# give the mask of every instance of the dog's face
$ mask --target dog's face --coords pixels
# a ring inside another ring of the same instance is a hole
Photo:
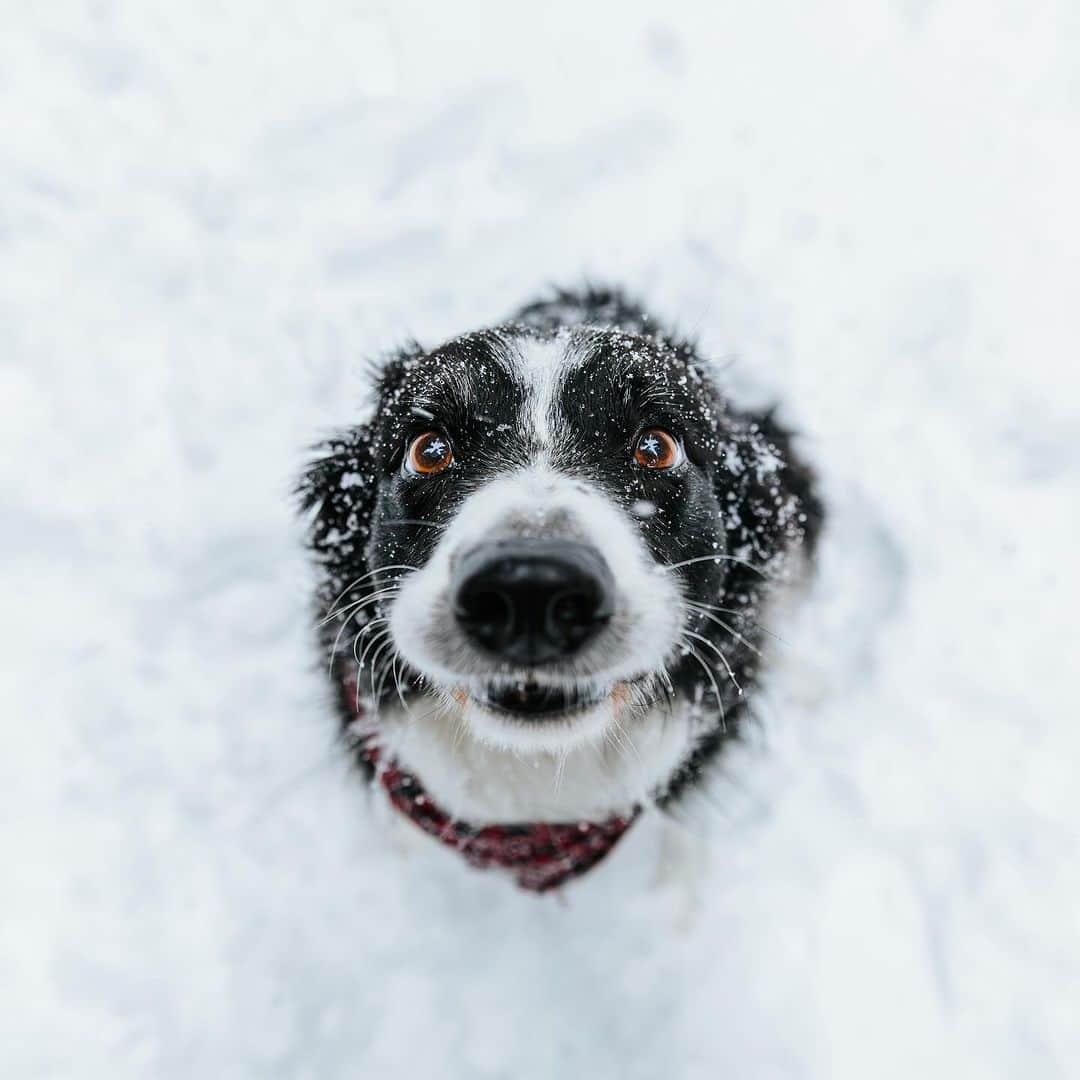
[[[390,606],[389,627],[399,655],[410,668],[461,705],[467,730],[482,740],[526,752],[538,748],[561,749],[602,736],[623,711],[655,700],[687,622],[681,580],[667,565],[697,555],[726,550],[722,516],[706,464],[716,456],[717,438],[710,403],[683,362],[617,334],[581,330],[547,338],[511,331],[471,336],[449,344],[409,366],[383,414],[379,439],[385,480],[372,522],[372,549],[380,560],[413,567]],[[720,561],[699,571],[720,578]]]
[[[662,788],[703,742],[718,741],[754,668],[758,634],[750,619],[766,581],[805,531],[806,503],[785,483],[784,450],[762,425],[731,411],[689,350],[659,338],[585,326],[555,331],[510,325],[458,338],[433,351],[402,354],[383,368],[373,420],[336,441],[306,477],[306,495],[315,512],[313,543],[327,570],[322,596],[339,678],[356,680],[356,693],[409,729],[396,749],[424,758],[448,731],[454,746],[483,748],[486,769],[497,756],[550,758],[562,772],[569,757],[610,754],[610,747],[652,747],[653,761],[639,765],[630,786]],[[441,770],[475,767],[478,758],[459,751]]]

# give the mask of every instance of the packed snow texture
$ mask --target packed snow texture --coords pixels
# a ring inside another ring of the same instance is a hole
[[[1080,9],[1070,0],[545,4],[92,2],[7,5],[0,42],[0,351],[4,750],[1,756],[0,1074],[6,1078],[377,1077],[1069,1077],[1080,1062],[1080,732],[1076,703],[1080,282]],[[413,334],[427,343],[498,319],[546,285],[619,281],[701,341],[741,401],[779,399],[821,474],[831,513],[817,582],[798,616],[778,616],[775,675],[755,705],[762,727],[683,813],[682,869],[652,820],[637,826],[608,862],[557,899],[528,896],[429,843],[411,844],[336,751],[328,685],[308,621],[311,582],[288,492],[308,442],[362,414],[364,360]]]

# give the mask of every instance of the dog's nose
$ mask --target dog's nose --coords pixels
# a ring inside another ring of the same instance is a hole
[[[527,667],[574,654],[609,621],[613,608],[614,583],[610,569],[598,549],[570,540],[525,539],[489,541],[462,556],[453,579],[453,609],[459,624],[471,640],[492,654]]]

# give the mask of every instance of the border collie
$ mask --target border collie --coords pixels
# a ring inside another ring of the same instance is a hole
[[[463,335],[433,349],[405,348],[376,371],[373,414],[322,445],[299,485],[319,570],[318,615],[349,746],[364,770],[385,789],[393,806],[477,866],[504,866],[529,890],[544,891],[582,873],[605,855],[640,813],[665,807],[687,790],[740,729],[768,641],[759,619],[772,592],[807,567],[823,515],[810,470],[793,453],[790,434],[769,415],[747,414],[727,400],[692,343],[677,337],[617,291],[588,289],[530,303],[505,324]]]

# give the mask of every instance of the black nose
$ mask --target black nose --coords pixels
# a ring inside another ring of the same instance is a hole
[[[453,605],[456,618],[469,638],[488,652],[528,667],[575,653],[611,618],[615,583],[601,553],[591,546],[567,540],[516,539],[488,542],[468,552],[459,562],[453,581]]]

